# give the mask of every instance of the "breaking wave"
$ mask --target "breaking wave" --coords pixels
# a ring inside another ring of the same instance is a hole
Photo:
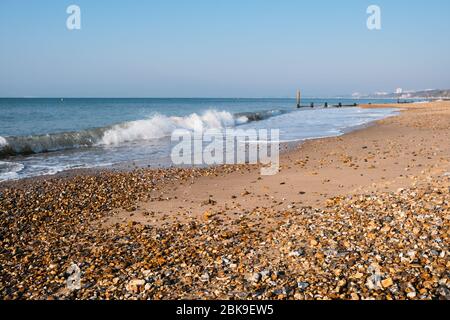
[[[76,132],[67,132],[43,135],[23,136],[4,137],[6,144],[0,147],[0,156],[26,155],[38,153],[42,153],[88,146],[94,145],[103,135],[105,129],[99,128],[100,129],[95,129]]]
[[[6,139],[1,136],[0,137],[0,147],[2,147],[6,145],[7,145],[7,143]]]
[[[273,110],[261,112],[233,114],[225,111],[220,111],[210,110],[200,114],[194,113],[184,117],[171,117],[157,114],[147,119],[128,122],[107,127],[91,129],[74,132],[68,132],[40,135],[26,136],[0,137],[0,157],[19,155],[25,155],[96,146],[116,146],[124,143],[158,139],[170,136],[173,130],[178,129],[185,129],[195,131],[201,130],[227,128],[232,127],[252,121],[257,121],[266,119],[272,116],[280,115],[285,112],[278,110]]]
[[[185,117],[169,117],[161,115],[156,115],[149,119],[134,121],[114,126],[105,132],[98,144],[109,145],[116,145],[127,142],[156,139],[162,138],[168,136],[176,129],[185,129],[195,131],[203,131],[209,129],[217,129],[230,127],[247,122],[247,118],[241,116],[237,118],[228,112],[208,111],[201,115],[195,113]]]
[[[272,110],[256,112],[249,112],[239,113],[235,115],[238,117],[242,117],[246,118],[248,122],[255,121],[259,121],[267,119],[271,117],[278,116],[290,112],[287,110],[283,110],[275,109],[277,110]]]

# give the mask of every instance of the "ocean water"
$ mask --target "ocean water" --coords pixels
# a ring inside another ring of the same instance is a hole
[[[102,167],[114,167],[133,162],[141,166],[170,166],[171,134],[174,129],[202,130],[212,128],[224,128],[237,127],[245,129],[253,128],[280,129],[280,137],[282,141],[299,141],[307,139],[340,135],[348,130],[391,115],[395,113],[395,109],[361,109],[357,107],[333,108],[340,102],[345,105],[394,101],[327,99],[305,99],[301,103],[307,105],[313,102],[316,107],[296,109],[294,99],[36,99],[32,98],[14,99],[2,98],[0,102],[0,181],[51,174],[71,169]],[[329,103],[329,108],[322,108],[325,102]]]

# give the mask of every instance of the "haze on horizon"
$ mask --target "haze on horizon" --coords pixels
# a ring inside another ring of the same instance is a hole
[[[217,1],[197,0],[186,1],[178,0],[142,1],[34,0],[29,1],[1,0],[0,5],[0,97],[264,97],[293,97],[298,87],[308,96],[328,96],[381,91],[392,92],[399,87],[406,89],[450,89],[450,18],[450,2],[446,0],[415,1],[399,0],[348,0],[344,1],[326,0],[310,1],[240,0]],[[369,31],[366,26],[367,7],[373,3],[381,7],[382,31]],[[76,3],[81,9],[81,30],[69,31],[66,27],[66,7]]]

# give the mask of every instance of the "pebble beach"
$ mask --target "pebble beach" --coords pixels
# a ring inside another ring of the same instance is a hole
[[[129,171],[101,170],[0,183],[0,298],[5,299],[141,299],[164,300],[184,299],[325,300],[333,299],[356,300],[450,300],[449,227],[450,223],[450,101],[402,105],[399,114],[342,136],[309,141],[283,153],[281,157],[281,173],[272,177],[261,177],[257,166],[225,166],[206,168],[137,169]],[[67,288],[68,270],[73,263],[80,268],[81,289]],[[397,107],[391,105],[365,107]]]

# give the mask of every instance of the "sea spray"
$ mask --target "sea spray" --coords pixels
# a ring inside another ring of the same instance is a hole
[[[201,114],[193,113],[187,116],[182,117],[168,116],[156,114],[147,119],[132,121],[106,127],[89,129],[80,131],[53,133],[42,135],[18,136],[8,137],[8,140],[0,136],[0,157],[15,155],[26,155],[58,151],[97,146],[118,146],[124,143],[133,142],[155,140],[170,136],[173,130],[178,129],[185,129],[195,131],[203,131],[209,129],[219,129],[231,127],[248,122],[248,117],[241,115],[237,116],[225,111],[208,110]]]
[[[169,136],[176,129],[184,129],[194,131],[203,131],[209,129],[220,129],[230,127],[234,127],[235,125],[244,123],[248,120],[242,116],[236,119],[230,112],[209,110],[200,115],[195,113],[188,116],[182,117],[169,117],[162,115],[156,115],[146,120],[142,120],[134,121],[119,125],[114,126],[109,130],[105,132],[99,144],[108,145],[118,145],[122,143],[136,141],[157,139]]]

